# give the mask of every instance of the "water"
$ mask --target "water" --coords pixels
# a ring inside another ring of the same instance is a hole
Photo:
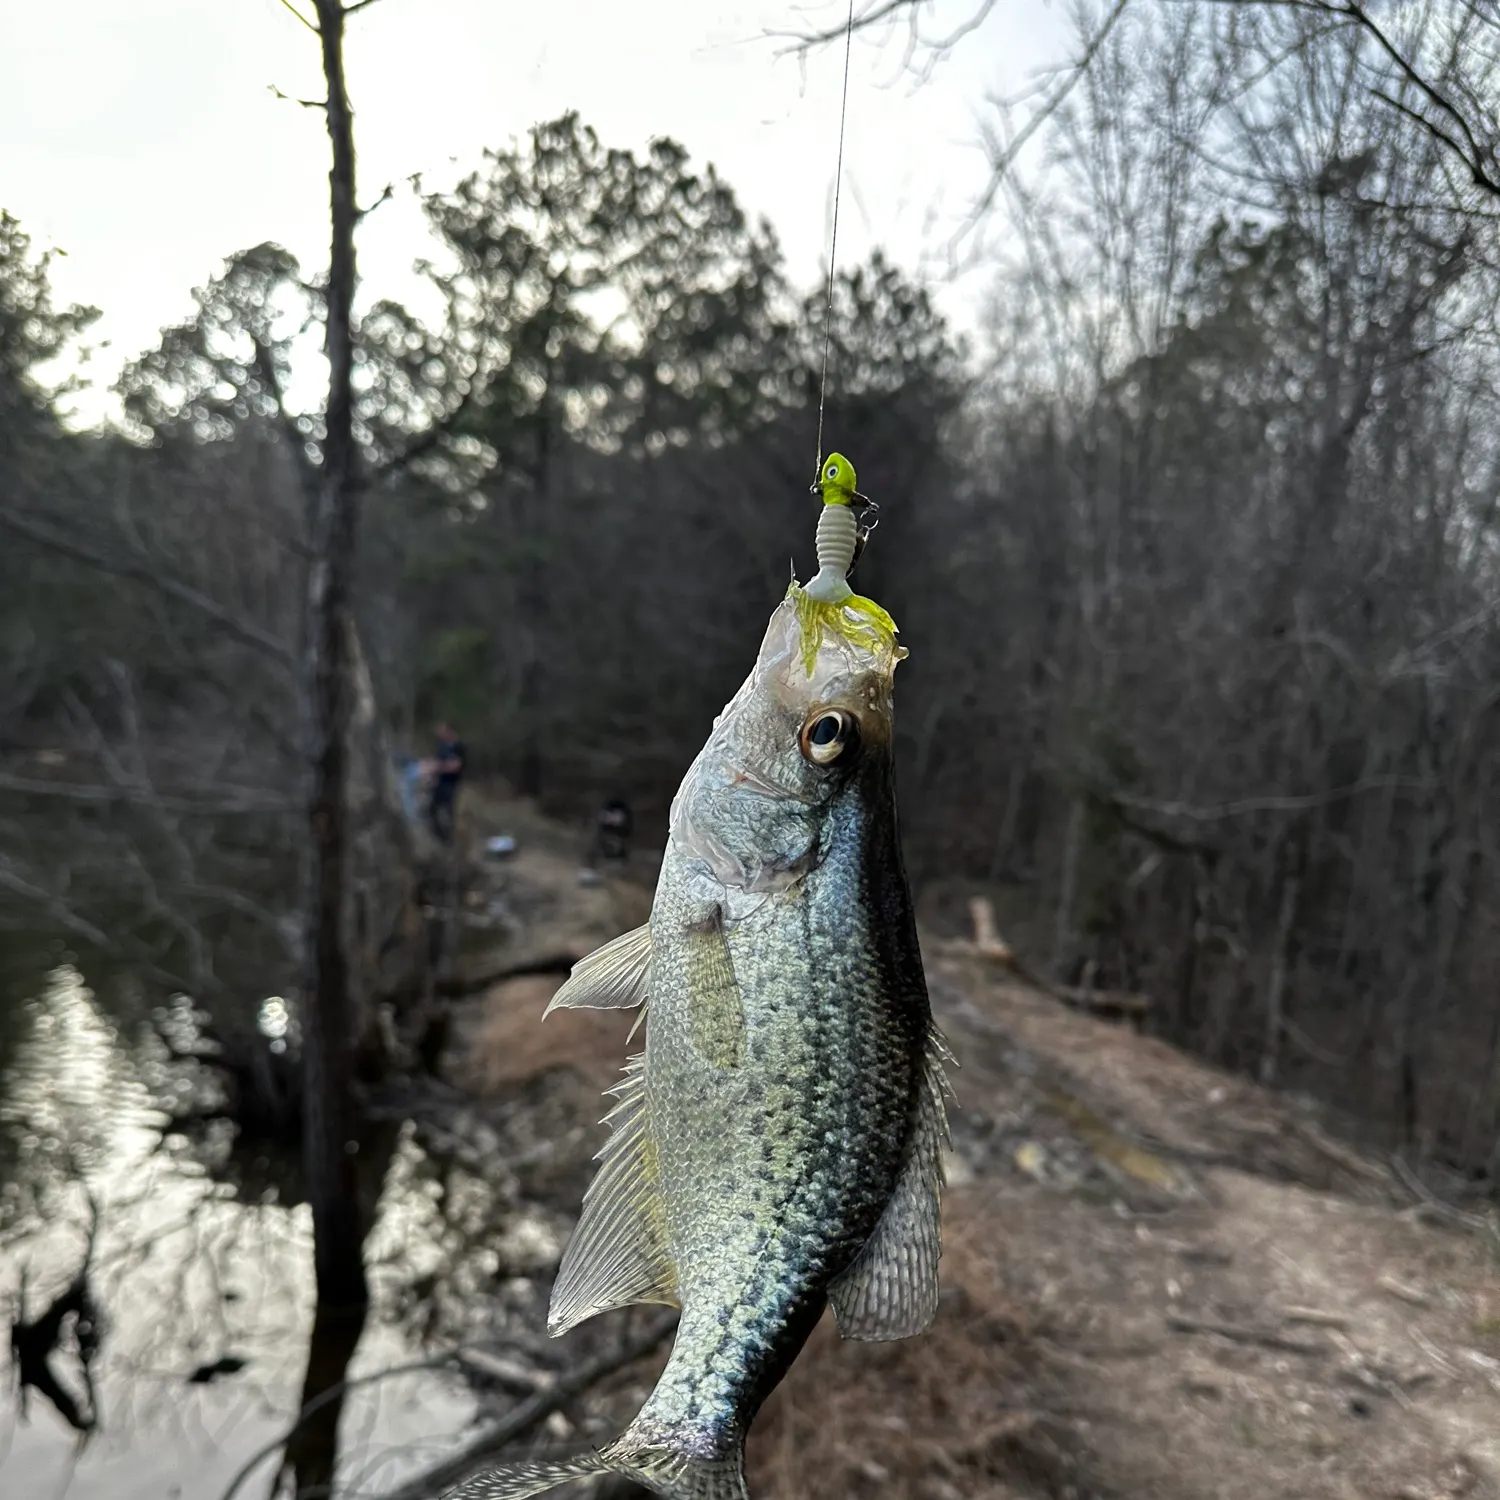
[[[59,967],[31,998],[7,1005],[0,1026],[0,1299],[9,1323],[35,1323],[71,1289],[84,1288],[83,1311],[65,1316],[45,1370],[32,1361],[29,1373],[56,1381],[56,1397],[17,1388],[17,1350],[0,1397],[0,1495],[28,1500],[221,1500],[243,1465],[285,1433],[300,1407],[314,1321],[310,1213],[297,1199],[295,1163],[249,1144],[213,1110],[214,1078],[199,1064],[174,1060],[156,1032],[192,1034],[192,1013],[181,1001],[143,1025],[144,1009],[107,1011],[75,971]],[[503,1312],[504,1296],[492,1292],[503,1254],[511,1275],[556,1254],[556,1235],[544,1218],[517,1219],[479,1171],[433,1161],[419,1128],[396,1121],[362,1141],[381,1206],[367,1248],[373,1306],[345,1375],[350,1384],[337,1423],[337,1492],[342,1500],[378,1495],[443,1455],[477,1412],[467,1383],[453,1365],[415,1369],[363,1384],[365,1377],[441,1355]],[[251,1471],[236,1500],[264,1500],[276,1490],[280,1452],[272,1451]],[[319,1339],[319,1366],[343,1364],[337,1329]],[[524,1275],[505,1289],[514,1301],[532,1295]],[[491,1312],[472,1312],[481,1291]]]

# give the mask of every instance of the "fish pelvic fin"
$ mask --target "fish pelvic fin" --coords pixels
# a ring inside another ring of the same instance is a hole
[[[663,1450],[632,1447],[625,1437],[599,1453],[583,1455],[571,1461],[507,1464],[472,1478],[444,1496],[442,1500],[524,1500],[569,1482],[609,1473],[628,1478],[668,1500],[749,1500],[744,1478],[742,1454],[726,1460],[707,1460]]]

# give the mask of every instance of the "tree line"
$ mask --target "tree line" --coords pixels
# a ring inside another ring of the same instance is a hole
[[[1490,977],[1500,953],[1496,375],[1493,72],[1470,6],[1419,6],[1378,36],[1332,7],[1168,3],[1080,10],[1080,65],[1052,97],[1026,169],[1011,168],[1016,121],[996,120],[997,179],[982,237],[992,288],[983,325],[959,337],[915,279],[878,256],[836,272],[827,432],[883,509],[858,582],[893,611],[910,647],[897,726],[904,830],[916,884],[936,894],[983,882],[1015,943],[1064,982],[1144,991],[1155,1030],[1224,1064],[1321,1095],[1458,1174],[1500,1176],[1500,1018]],[[269,243],[237,253],[194,294],[194,313],[121,375],[119,427],[80,435],[60,423],[48,363],[86,334],[88,311],[52,305],[45,264],[15,219],[0,220],[0,703],[0,921],[21,932],[41,926],[205,998],[225,1031],[252,1031],[254,999],[305,982],[311,646],[342,665],[350,943],[366,1068],[416,1036],[410,839],[389,786],[390,758],[439,714],[461,723],[475,761],[562,812],[619,792],[657,816],[752,651],[793,555],[806,573],[824,293],[788,277],[771,227],[746,216],[729,185],[675,142],[612,148],[570,114],[494,151],[463,181],[424,194],[432,316],[374,298],[349,317],[347,402],[300,407],[291,396],[304,349],[331,340],[330,288]],[[361,545],[340,553],[331,485],[344,421]],[[319,613],[318,567],[343,557],[348,612]]]

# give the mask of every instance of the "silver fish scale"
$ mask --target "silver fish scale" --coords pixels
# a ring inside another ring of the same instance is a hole
[[[755,1412],[798,1352],[822,1311],[829,1282],[845,1270],[867,1240],[891,1194],[910,1134],[930,1019],[892,817],[887,765],[873,757],[820,819],[821,862],[806,879],[723,930],[744,1015],[745,1051],[738,1067],[717,1067],[695,1047],[691,1013],[694,977],[685,965],[704,923],[705,892],[713,888],[692,861],[666,861],[653,912],[655,970],[647,1042],[646,1089],[683,1312],[671,1362],[627,1438],[715,1459],[735,1453]]]

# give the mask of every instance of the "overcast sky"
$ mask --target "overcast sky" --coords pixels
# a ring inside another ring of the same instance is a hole
[[[189,290],[213,274],[226,253],[269,239],[285,244],[311,270],[325,263],[327,143],[320,115],[273,95],[319,93],[317,41],[275,0],[0,0],[0,206],[17,216],[39,246],[65,250],[53,277],[60,298],[103,308],[95,379],[111,379],[120,361],[153,343],[156,330],[190,311]],[[846,11],[840,0],[530,0],[383,0],[350,21],[346,72],[355,111],[362,201],[419,170],[437,184],[539,121],[576,107],[608,145],[641,148],[653,135],[674,135],[698,161],[713,160],[749,210],[772,219],[798,279],[813,281],[825,255],[837,139],[842,50],[833,46],[799,62],[772,33],[838,23]],[[977,138],[987,92],[1016,90],[1067,49],[1061,6],[1044,0],[1000,0],[988,22],[922,85],[901,73],[901,35],[856,39],[851,72],[839,262],[846,265],[878,244],[914,270],[945,243],[985,176]],[[410,198],[385,205],[361,228],[361,271],[367,294],[401,296],[411,288],[410,262],[425,249]],[[973,315],[980,277],[941,289],[943,305],[961,323]],[[927,8],[933,33],[965,20],[979,0],[937,0]]]

